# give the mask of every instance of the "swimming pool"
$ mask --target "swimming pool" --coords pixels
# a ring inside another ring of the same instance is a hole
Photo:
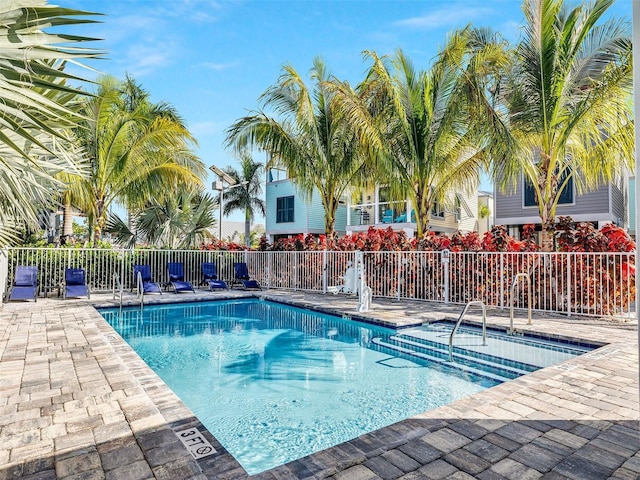
[[[507,339],[497,333],[490,333],[487,347],[477,346],[477,332],[466,327],[455,339],[456,364],[443,360],[438,344],[449,334],[451,324],[443,324],[397,331],[280,304],[252,299],[154,306],[143,309],[101,310],[102,315],[196,415],[207,428],[251,475],[456,400],[538,368],[584,353],[585,347],[552,344],[535,340],[533,348],[543,351],[530,362],[520,355],[524,344],[522,338]],[[510,346],[512,353],[504,349],[500,344]]]

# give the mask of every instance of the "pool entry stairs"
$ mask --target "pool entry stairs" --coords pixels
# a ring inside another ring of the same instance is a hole
[[[509,331],[495,330],[487,331],[483,315],[482,327],[467,325],[460,325],[464,312],[455,323],[445,320],[418,327],[403,329],[387,335],[378,336],[372,339],[372,344],[384,352],[411,360],[420,365],[436,365],[440,368],[451,369],[471,375],[501,383],[554,364],[561,363],[573,357],[590,351],[594,346],[571,344],[559,344],[540,338],[511,335]]]
[[[483,354],[461,346],[453,346],[453,352],[454,362],[449,361],[449,352],[448,339],[453,326],[442,327],[442,332],[447,334],[442,336],[442,342],[435,341],[425,338],[415,331],[398,333],[385,338],[377,337],[371,341],[383,350],[387,349],[406,358],[411,357],[419,361],[424,361],[488,379],[501,383],[537,370],[539,367],[509,360],[488,354]],[[471,339],[474,345],[478,345],[477,334],[469,334],[463,327],[455,339],[462,344],[467,340]]]

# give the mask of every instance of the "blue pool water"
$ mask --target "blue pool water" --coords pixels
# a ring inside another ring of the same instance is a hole
[[[537,368],[559,362],[584,352],[582,347],[553,346],[539,341],[532,362],[523,361],[523,339],[508,341],[497,334],[490,336],[487,348],[479,345],[477,332],[465,328],[455,337],[456,364],[445,362],[439,343],[448,343],[449,324],[396,331],[279,304],[254,299],[248,300],[150,306],[141,309],[104,309],[101,314],[196,415],[208,429],[251,475],[323,449],[436,407],[441,406]],[[500,341],[509,348],[498,347]]]

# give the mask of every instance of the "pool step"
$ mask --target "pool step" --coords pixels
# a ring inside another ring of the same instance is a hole
[[[381,347],[389,349],[410,356],[415,357],[462,371],[498,382],[502,383],[511,380],[516,377],[503,376],[484,370],[476,368],[466,364],[455,362],[450,362],[438,356],[435,356],[420,352],[392,343],[387,342],[378,337],[372,338],[372,343]]]
[[[456,361],[493,369],[509,372],[516,377],[528,374],[534,370],[527,370],[503,363],[502,359],[491,356],[484,356],[481,354],[456,347],[453,348],[453,356]],[[435,346],[428,346],[418,342],[397,336],[391,336],[389,339],[401,345],[409,346],[409,348],[425,350],[430,354],[435,354],[440,358],[448,360],[449,356],[448,345],[438,344]]]
[[[453,352],[463,356],[471,361],[479,363],[487,362],[492,365],[499,365],[503,368],[516,370],[519,375],[530,373],[539,369],[539,366],[534,365],[510,359],[503,358],[493,355],[464,348],[461,346],[456,346],[454,341]],[[448,335],[447,338],[447,343],[443,342],[438,342],[422,337],[401,333],[390,337],[396,341],[406,343],[421,348],[433,349],[446,355],[448,360]],[[459,339],[462,335],[455,338]]]

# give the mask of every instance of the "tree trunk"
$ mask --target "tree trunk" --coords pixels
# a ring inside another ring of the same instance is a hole
[[[335,219],[338,202],[333,199],[327,199],[325,206],[325,234],[329,237],[333,237],[335,230]]]
[[[429,228],[429,217],[430,211],[421,206],[419,208],[417,205],[414,207],[416,215],[416,227],[417,231],[416,233],[418,238],[422,238],[428,232]]]
[[[553,204],[558,188],[558,180],[556,175],[549,171],[549,162],[550,156],[542,153],[540,153],[543,163],[539,169],[539,175],[537,180],[542,199],[538,197],[539,210],[541,221],[541,247],[542,251],[549,252],[554,251],[554,239],[553,234],[555,219]],[[549,185],[547,190],[547,180]]]
[[[62,235],[67,241],[71,238],[73,234],[73,221],[72,208],[71,204],[69,200],[65,199],[63,210],[63,222]]]
[[[548,202],[548,204],[544,204],[540,209],[541,223],[541,239],[540,243],[542,252],[550,252],[554,251],[554,229],[555,219],[552,211],[551,202]]]
[[[246,248],[251,246],[250,230],[251,224],[250,215],[250,211],[247,209],[245,213],[245,244]]]
[[[104,199],[97,199],[96,206],[96,215],[93,236],[93,246],[96,247],[101,239],[103,230],[106,223],[104,204]]]
[[[327,212],[325,215],[325,232],[327,236],[333,236],[335,229],[335,215],[331,215]]]

